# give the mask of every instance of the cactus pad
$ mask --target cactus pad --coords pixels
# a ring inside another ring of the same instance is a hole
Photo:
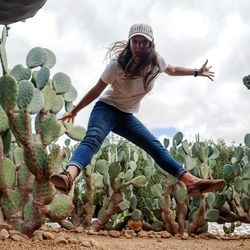
[[[21,193],[18,191],[14,191],[12,190],[8,193],[8,197],[5,195],[4,194],[1,198],[1,207],[4,215],[8,218],[13,215],[19,210],[22,198]]]
[[[109,170],[108,170],[110,178],[111,179],[115,179],[121,171],[121,167],[119,163],[117,162],[112,162],[109,166]]]
[[[80,126],[75,126],[73,127],[69,130],[66,131],[66,135],[70,137],[72,139],[77,141],[81,141],[84,137],[86,133],[86,129]]]
[[[26,107],[31,101],[34,95],[34,87],[32,83],[30,81],[26,80],[22,80],[19,84],[19,96],[18,94],[17,104],[20,109]]]
[[[72,211],[74,207],[73,208],[71,197],[67,195],[62,194],[60,195],[56,195],[52,202],[49,204],[47,213],[49,217],[53,218],[53,220],[60,220],[64,219],[71,214]]]
[[[35,179],[33,183],[32,194],[33,192],[33,198],[35,201],[36,202],[40,204],[45,204],[45,205],[49,204],[52,200],[53,199],[53,195],[55,192],[54,186],[50,181],[46,180],[39,181]]]
[[[42,89],[46,84],[49,79],[50,75],[50,71],[49,68],[45,67],[42,67],[38,72],[38,73],[36,77],[36,87],[40,89]]]
[[[118,205],[121,211],[123,211],[129,208],[130,206],[130,202],[127,200],[125,199],[118,204]]]
[[[234,180],[235,191],[236,190],[239,194],[242,190],[243,192],[244,186],[243,179],[240,177],[236,177]]]
[[[131,184],[135,187],[140,188],[145,187],[145,186],[147,183],[147,178],[145,176],[141,175],[140,175],[136,177],[130,181],[130,185]]]
[[[64,98],[65,102],[74,102],[76,100],[77,96],[77,91],[72,84],[70,88],[64,95]]]
[[[6,73],[7,73],[8,69],[8,64],[6,51],[5,46],[1,45],[0,48],[0,57],[3,69],[3,72]]]
[[[26,63],[29,68],[34,68],[40,66],[41,66],[45,63],[47,59],[47,55],[44,49],[40,47],[36,47],[32,49],[28,52],[28,54],[26,58]]]
[[[217,221],[219,218],[219,210],[215,209],[208,209],[206,212],[205,216],[208,221],[211,222],[217,222]]]
[[[5,75],[0,78],[0,104],[6,112],[15,108],[18,96],[18,86],[16,80],[10,75]]]
[[[6,44],[6,40],[7,36],[8,35],[6,26],[4,26],[2,31],[2,35],[0,44],[3,46],[7,45]]]
[[[27,139],[27,131],[26,131],[24,126],[25,122],[29,121],[30,123],[31,119],[30,117],[26,117],[24,110],[20,110],[20,112],[14,113],[14,115],[12,119],[12,123],[11,121],[10,126],[11,128],[13,124],[16,130],[18,130],[18,138],[19,140],[23,140]]]
[[[160,184],[156,184],[151,187],[151,191],[153,195],[154,198],[158,198],[162,197],[163,193],[162,186]]]
[[[184,187],[180,185],[177,185],[175,189],[175,192],[176,198],[182,201],[187,199],[188,198],[187,189]]]
[[[233,178],[234,176],[234,170],[232,166],[232,165],[227,164],[225,165],[224,166],[224,172],[226,176]]]
[[[57,94],[64,94],[70,90],[71,86],[71,80],[69,76],[64,73],[60,72],[59,72],[54,75],[52,80],[53,86]]]
[[[44,174],[44,168],[48,163],[48,155],[46,149],[44,149],[44,147],[40,144],[35,144],[35,156],[37,164],[37,171],[40,173]]]
[[[140,220],[142,216],[142,212],[138,209],[136,209],[132,212],[131,216],[133,220]]]
[[[65,102],[65,111],[67,112],[71,112],[73,110],[74,106],[72,102]]]
[[[104,187],[103,180],[103,176],[99,174],[93,173],[92,172],[92,176],[91,174],[93,180],[93,184],[95,188],[102,188]]]
[[[46,176],[50,176],[53,173],[59,171],[59,170],[61,163],[65,158],[67,156],[65,150],[60,149],[60,147],[54,144],[52,147],[52,151],[51,149],[50,152],[48,159],[48,165],[46,166],[46,170],[45,172]]]
[[[40,70],[36,70],[32,71],[32,74],[31,81],[34,85],[35,87],[36,85],[37,76],[39,71]]]
[[[17,174],[17,183],[19,187],[23,187],[27,186],[27,185],[29,178],[30,174],[29,170],[25,164],[23,162],[18,169]]]
[[[245,145],[249,148],[250,148],[250,134],[246,134],[244,140]]]
[[[95,170],[99,173],[103,175],[106,175],[104,174],[108,173],[108,165],[106,160],[104,159],[100,159],[96,161],[95,166]]]
[[[64,100],[62,96],[61,95],[57,95],[56,93],[50,86],[46,85],[42,90],[43,96],[44,94],[45,102],[45,109],[51,111],[53,113],[57,113],[63,108],[64,104]]]
[[[13,156],[15,165],[18,167],[20,167],[23,162],[24,164],[23,149],[22,147],[16,147],[14,150]]]
[[[58,138],[61,130],[61,127],[57,120],[57,118],[53,115],[49,116],[48,116],[42,121],[41,126],[41,134],[42,142],[44,145],[48,145],[53,141]]]
[[[0,125],[0,134],[1,134],[6,131],[9,127],[9,123],[7,114],[6,113],[3,109],[1,105],[0,108],[0,122],[1,120]]]
[[[179,132],[175,134],[173,138],[174,145],[178,146],[182,141],[184,136],[183,137],[183,133]]]
[[[133,177],[134,173],[133,170],[130,169],[124,173],[123,172],[119,175],[122,180],[126,181],[130,181]]]
[[[12,161],[7,158],[6,158],[2,161],[2,165],[0,169],[0,190],[5,189],[11,189],[14,187],[16,175],[16,169]]]
[[[50,50],[46,48],[44,48],[44,52],[45,51],[47,55],[45,63],[44,62],[43,67],[46,67],[50,69],[51,68],[55,65],[56,61],[56,57],[54,53]]]
[[[155,220],[152,224],[153,225],[151,225],[153,230],[156,231],[161,231],[162,230],[164,226],[163,222],[159,220]]]
[[[29,112],[32,114],[36,114],[40,112],[43,107],[44,109],[45,103],[45,101],[43,93],[37,88],[34,89],[34,93],[33,97],[28,105]]]
[[[8,155],[9,151],[11,147],[12,137],[12,133],[10,129],[8,129],[2,136],[3,143],[4,147],[4,154],[7,155]]]
[[[215,194],[211,192],[210,192],[206,198],[207,203],[209,207],[212,207],[215,200]]]
[[[29,80],[29,79],[31,76],[31,70],[28,68],[23,67],[23,65],[19,64],[17,65],[12,69],[10,73],[18,82],[22,80]]]

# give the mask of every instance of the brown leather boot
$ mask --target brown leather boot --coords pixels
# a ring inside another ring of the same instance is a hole
[[[73,179],[70,173],[65,170],[64,171],[58,174],[51,175],[49,178],[50,180],[55,186],[58,190],[63,192],[67,194],[69,193],[72,187],[73,183]]]
[[[196,182],[196,183],[189,185],[187,185],[187,187],[188,195],[191,197],[199,196],[204,193],[217,191],[225,186],[225,181],[221,179],[215,180],[205,179],[201,179],[201,180]]]

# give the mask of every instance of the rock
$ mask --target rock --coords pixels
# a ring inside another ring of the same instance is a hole
[[[50,222],[51,223],[46,223],[47,228],[53,228],[51,229],[61,228],[60,224],[55,222],[54,223]]]
[[[67,239],[68,243],[78,244],[79,242],[80,241],[75,238],[71,237]]]
[[[84,229],[82,226],[79,226],[75,228],[75,232],[78,233],[83,233]]]
[[[40,230],[35,230],[32,235],[35,236],[39,234],[42,234],[44,232]]]
[[[23,234],[20,232],[16,230],[10,230],[8,231],[11,238],[13,237],[11,236],[18,235],[22,237],[27,240],[29,240],[29,237],[27,235]]]
[[[51,240],[55,239],[55,235],[53,233],[49,232],[43,232],[42,234],[45,239],[47,240]]]
[[[4,223],[3,223],[1,224],[0,225],[0,229],[2,229],[11,230],[12,228],[12,226],[8,224]]]
[[[97,241],[93,239],[92,240],[91,238],[90,243],[93,248],[98,248],[101,246],[99,246]]]
[[[54,239],[55,243],[63,243],[68,244],[68,241],[62,236],[58,236]]]
[[[48,229],[46,225],[42,225],[40,228],[40,230],[47,231],[47,229]]]
[[[106,230],[102,230],[98,232],[98,235],[104,236],[108,236],[109,234],[110,233]]]
[[[164,238],[169,238],[173,235],[168,232],[168,231],[164,231],[161,233],[161,237]]]
[[[87,234],[92,235],[98,235],[98,232],[94,230],[91,229],[87,231]]]
[[[35,241],[42,241],[43,240],[43,236],[42,232],[40,232],[36,233],[34,236],[33,234],[32,240]]]
[[[64,233],[65,234],[60,234],[58,235],[63,235],[66,240],[67,240],[72,237],[68,234]]]
[[[125,237],[128,238],[136,237],[137,235],[135,231],[133,230],[125,230],[124,233]]]
[[[188,233],[184,232],[181,236],[182,241],[183,240],[187,240],[189,237]]]
[[[11,240],[12,238],[13,240],[19,242],[28,240],[26,238],[21,235],[17,234],[15,234],[11,236]]]
[[[110,230],[109,233],[110,236],[116,238],[120,237],[121,235],[120,231],[114,230]]]
[[[143,238],[148,236],[148,233],[146,231],[140,230],[142,231],[138,232],[137,236]]]
[[[92,246],[90,241],[85,240],[83,237],[79,237],[78,239],[82,246],[90,248]]]
[[[149,231],[148,233],[148,237],[151,238],[161,238],[162,236],[161,237],[161,232]]]
[[[60,228],[55,228],[53,231],[57,233],[61,232],[60,231]]]
[[[0,232],[0,240],[5,240],[9,238],[9,233],[4,227]]]

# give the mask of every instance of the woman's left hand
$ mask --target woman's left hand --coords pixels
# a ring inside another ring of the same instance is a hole
[[[207,67],[208,59],[206,61],[198,71],[198,75],[201,76],[207,77],[212,81],[213,81],[214,73],[215,72],[209,70],[213,67],[211,66]]]

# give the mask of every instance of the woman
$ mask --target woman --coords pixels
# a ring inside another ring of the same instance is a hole
[[[214,73],[210,71],[210,67],[206,66],[208,61],[205,62],[200,69],[193,69],[181,67],[177,67],[167,64],[155,50],[153,34],[151,27],[145,24],[135,24],[130,27],[128,42],[115,42],[108,51],[108,55],[113,58],[107,66],[96,85],[91,89],[74,108],[71,112],[63,116],[62,120],[73,120],[79,111],[98,97],[100,98],[95,105],[91,113],[85,138],[76,149],[64,172],[57,175],[52,175],[50,179],[58,189],[68,193],[72,186],[73,181],[83,168],[87,166],[91,160],[92,156],[98,151],[103,141],[110,131],[111,131],[127,139],[140,147],[153,157],[159,166],[185,183],[189,196],[197,196],[203,193],[218,190],[224,186],[224,180],[208,180],[200,179],[192,175],[176,161],[172,158],[161,144],[145,127],[133,114],[138,111],[141,99],[153,88],[154,82],[158,75],[164,72],[172,76],[186,76],[186,75],[207,77],[213,81]],[[102,93],[107,88],[103,95]]]

